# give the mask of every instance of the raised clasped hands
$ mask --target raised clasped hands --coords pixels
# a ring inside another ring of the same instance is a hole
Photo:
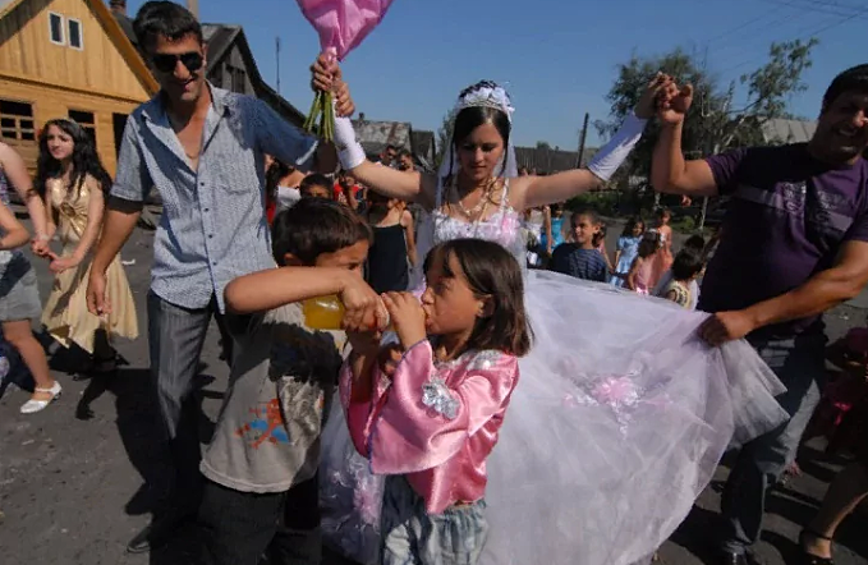
[[[661,122],[666,125],[677,125],[683,123],[687,113],[691,106],[693,101],[693,87],[689,84],[679,87],[674,81],[670,81],[665,86],[658,94],[657,103],[657,115]]]

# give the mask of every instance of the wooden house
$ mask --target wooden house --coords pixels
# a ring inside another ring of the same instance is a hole
[[[237,25],[217,24],[202,24],[203,38],[207,47],[207,78],[213,85],[230,91],[254,96],[263,100],[288,122],[301,127],[306,117],[265,82],[259,71],[242,27]]]
[[[106,5],[100,0],[0,0],[0,138],[20,152],[30,168],[34,168],[38,151],[37,133],[48,119],[63,117],[73,118],[92,134],[103,162],[111,174],[115,173],[117,153],[127,116],[140,104],[150,99],[158,90],[158,84]]]
[[[416,164],[427,170],[433,170],[435,163],[435,144],[433,131],[415,130],[409,122],[385,121],[374,121],[366,119],[365,113],[360,113],[358,119],[352,121],[359,141],[369,158],[376,160],[389,144],[399,150],[405,149],[411,152]]]

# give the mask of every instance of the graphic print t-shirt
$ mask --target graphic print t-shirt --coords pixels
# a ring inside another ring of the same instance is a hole
[[[757,303],[786,293],[803,284],[813,275],[832,266],[843,242],[868,240],[868,162],[861,158],[853,165],[834,167],[811,158],[806,144],[740,149],[707,159],[721,194],[732,196],[724,221],[721,241],[704,277],[699,309],[709,312],[743,309]],[[808,330],[823,331],[818,316],[760,329],[754,336],[790,337]]]
[[[300,305],[290,305],[271,312],[254,324],[239,342],[239,349],[213,439],[203,458],[201,470],[206,477],[224,486],[243,492],[282,492],[313,477],[320,462],[320,439],[325,417],[336,390],[345,336],[342,332],[313,331],[304,327]]]

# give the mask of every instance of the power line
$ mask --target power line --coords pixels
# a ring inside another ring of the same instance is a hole
[[[756,32],[750,29],[753,24],[761,22],[767,16],[781,13],[780,8],[774,8],[762,14],[711,38],[705,41],[705,45],[709,45],[722,39],[731,37],[734,38]],[[795,18],[803,16],[805,11],[794,11],[793,13],[782,17],[774,18],[769,22],[763,24],[762,28],[769,28],[779,26],[784,23]],[[788,4],[796,0],[781,0],[784,4]]]
[[[793,8],[804,11],[837,16],[848,17],[846,16],[860,17],[862,13],[866,10],[866,7],[856,7],[822,3],[815,0],[764,0],[764,2]]]
[[[796,12],[785,17],[778,19],[773,25],[767,26],[774,31],[770,35],[754,35],[751,39],[731,45],[729,48],[717,49],[718,63],[726,64],[736,59],[741,58],[743,54],[755,51],[758,46],[763,45],[783,40],[789,37],[799,37],[806,32],[813,30],[817,27],[816,22],[801,26],[789,32],[783,32],[784,24],[801,17],[805,15],[805,12]],[[726,57],[720,58],[722,53],[727,53]],[[734,51],[732,47],[736,48]]]
[[[712,43],[733,33],[742,32],[748,27],[755,23],[759,22],[767,16],[777,13],[781,10],[774,8],[754,18],[727,30],[706,40],[706,43]]]
[[[837,8],[849,10],[854,11],[860,11],[866,9],[866,5],[856,5],[834,1],[814,0],[801,0],[804,2],[817,5]]]
[[[746,52],[745,45],[752,45],[767,41],[753,32],[753,37],[744,41],[734,42],[724,45],[715,49],[718,55],[732,51],[733,48],[738,48],[737,53],[741,53]],[[798,19],[804,16],[804,12],[796,12],[777,19],[771,22],[765,27],[769,29],[779,30],[791,21]]]
[[[815,29],[805,35],[795,38],[798,40],[805,40],[837,27],[854,19],[858,16],[864,13],[868,13],[868,8],[865,8],[862,12],[858,12],[832,22]],[[741,63],[728,68],[721,72],[721,74],[725,74],[749,64],[756,61],[758,57],[754,57]]]
[[[868,12],[868,7],[864,7],[861,11],[842,15],[840,14],[817,24],[811,24],[802,27],[790,35],[799,39],[806,39],[842,24],[862,15],[863,13]],[[737,69],[750,63],[758,59],[754,57],[727,68],[724,73]],[[796,0],[786,0],[787,6],[792,6]],[[745,53],[750,49],[741,49],[736,53]],[[804,11],[798,13],[804,14],[809,12]],[[804,2],[813,0],[798,0]],[[781,36],[781,40],[788,40]],[[730,56],[730,60],[736,58]],[[780,3],[782,0],[776,0]],[[776,1],[774,0],[765,0],[768,1]],[[758,42],[754,41],[752,44]]]

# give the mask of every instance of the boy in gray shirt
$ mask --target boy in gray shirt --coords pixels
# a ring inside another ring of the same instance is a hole
[[[239,348],[215,433],[200,466],[207,481],[199,518],[204,533],[202,558],[209,565],[255,564],[266,553],[272,565],[316,564],[321,560],[317,476],[323,420],[336,389],[345,337],[341,331],[316,331],[306,327],[301,303],[306,299],[324,295],[373,294],[360,275],[371,240],[370,228],[357,214],[334,202],[309,198],[276,216],[273,227],[273,253],[280,267],[241,277],[228,285],[225,294],[228,309],[240,314],[268,311],[253,317],[247,330],[237,342]]]

